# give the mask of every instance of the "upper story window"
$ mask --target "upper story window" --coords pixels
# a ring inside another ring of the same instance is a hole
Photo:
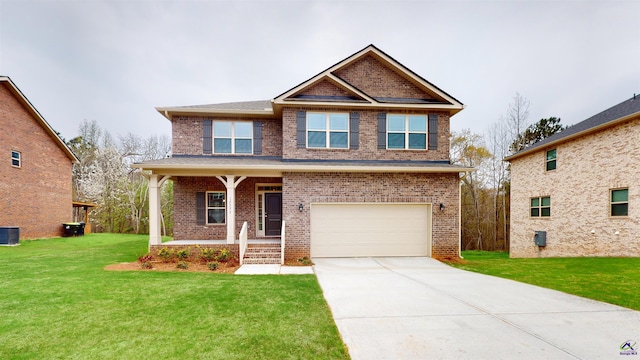
[[[213,121],[213,153],[220,154],[253,154],[253,123],[244,121]]]
[[[14,167],[21,167],[21,153],[18,151],[11,150],[11,165]]]
[[[551,209],[550,201],[550,197],[535,197],[530,199],[530,217],[550,217],[550,207]]]
[[[553,150],[548,150],[546,153],[546,171],[556,170],[556,149],[551,149]]]
[[[207,224],[225,224],[226,214],[226,201],[225,192],[207,192],[206,204],[207,218]]]
[[[307,115],[307,147],[312,148],[332,148],[345,149],[349,148],[349,114],[345,113],[315,113],[309,112]]]
[[[611,216],[628,216],[628,188],[623,189],[617,189],[611,190],[610,200],[611,208],[611,213],[610,211]]]
[[[387,117],[387,149],[410,149],[427,150],[427,116],[423,115],[403,115],[389,114]]]

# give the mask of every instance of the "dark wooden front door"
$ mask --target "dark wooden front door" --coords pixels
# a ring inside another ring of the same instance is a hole
[[[265,236],[277,236],[281,235],[282,215],[282,193],[265,193]]]

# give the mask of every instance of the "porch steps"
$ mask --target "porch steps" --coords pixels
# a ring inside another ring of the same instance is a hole
[[[247,250],[245,254],[243,264],[280,264],[281,258],[281,249],[279,244],[249,244]]]

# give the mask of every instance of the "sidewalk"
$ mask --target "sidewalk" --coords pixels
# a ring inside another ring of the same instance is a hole
[[[265,275],[269,274],[290,275],[313,274],[313,266],[288,266],[268,264],[262,264],[258,265],[254,264],[247,264],[242,266],[234,273],[237,275]]]

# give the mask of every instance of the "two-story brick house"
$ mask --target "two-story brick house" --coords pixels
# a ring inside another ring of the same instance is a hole
[[[206,105],[156,108],[172,123],[173,153],[171,158],[141,163],[133,166],[151,171],[150,181],[151,247],[160,245],[158,198],[158,185],[170,176],[174,183],[174,245],[181,240],[221,241],[233,247],[236,243],[243,223],[247,222],[249,239],[277,240],[286,231],[285,258],[292,259],[303,257],[409,256],[459,257],[459,174],[473,169],[452,165],[449,160],[450,117],[464,108],[459,101],[410,70],[372,44],[271,100]]]
[[[511,257],[621,256],[640,256],[640,179],[640,97],[635,96],[506,158],[511,168]],[[546,243],[539,247],[534,241],[535,231],[543,231],[546,235]]]
[[[8,76],[0,76],[0,141],[0,226],[9,227],[19,227],[20,239],[44,238],[62,235],[62,224],[73,219],[72,194],[72,164],[78,159]]]

